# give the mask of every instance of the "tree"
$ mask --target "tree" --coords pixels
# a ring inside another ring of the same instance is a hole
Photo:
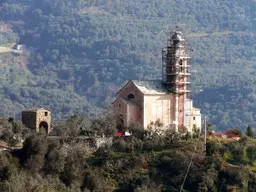
[[[114,114],[110,110],[106,109],[105,111],[104,109],[104,114],[99,118],[92,120],[92,122],[90,128],[93,132],[100,134],[103,134],[107,136],[113,136],[115,131],[116,131],[116,118]]]
[[[232,128],[228,130],[227,129],[227,133],[232,134],[236,134],[240,136],[241,138],[242,134],[242,133],[240,129],[236,128]]]
[[[254,136],[254,132],[251,126],[249,124],[246,129],[246,135],[249,137],[253,137]]]
[[[238,162],[243,162],[244,160],[244,145],[240,143],[234,142],[232,142],[228,144],[229,151],[230,151],[234,160]]]
[[[216,131],[216,129],[214,125],[209,122],[207,124],[207,133],[211,133],[215,131]]]
[[[256,146],[254,145],[251,145],[247,146],[246,150],[247,156],[250,160],[252,162],[254,162],[256,159]]]
[[[56,129],[57,134],[60,135],[64,137],[68,137],[72,138],[78,136],[84,132],[88,129],[90,123],[89,119],[85,116],[79,116],[75,115],[69,118],[69,119],[64,122],[66,123],[58,123],[58,124],[55,129]]]
[[[48,150],[45,156],[45,164],[44,169],[47,174],[57,175],[63,171],[64,170],[65,156],[64,150],[65,149],[61,148],[59,141],[52,141],[48,146]]]
[[[47,138],[44,136],[40,135],[36,135],[34,134],[25,140],[24,144],[23,144],[21,161],[23,166],[27,169],[34,173],[35,173],[42,169],[44,165],[45,155],[47,151]]]
[[[214,153],[215,155],[215,153],[217,150],[217,145],[215,141],[208,141],[206,144],[206,152],[207,156],[212,156]]]
[[[142,125],[137,123],[132,123],[128,128],[128,129],[132,134],[132,136],[134,136],[140,139],[143,139],[143,137],[145,134],[146,133]]]
[[[65,162],[64,170],[63,171],[60,178],[65,184],[69,186],[72,184],[77,183],[81,186],[83,182],[85,172],[87,167],[87,163],[86,158],[87,157],[82,148],[75,148],[71,150],[66,157]]]
[[[85,187],[91,191],[105,192],[106,191],[113,191],[112,187],[108,186],[104,179],[104,177],[102,177],[102,175],[97,172],[87,172],[85,177],[84,180],[84,186],[82,187]]]

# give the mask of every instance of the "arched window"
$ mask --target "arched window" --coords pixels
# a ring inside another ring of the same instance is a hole
[[[180,72],[183,72],[183,66],[182,68],[183,62],[181,58],[179,62],[180,68]]]
[[[132,94],[129,94],[127,97],[128,100],[134,99],[136,97]]]

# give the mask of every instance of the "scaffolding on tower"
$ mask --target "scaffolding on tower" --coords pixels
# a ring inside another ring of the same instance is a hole
[[[173,114],[176,124],[178,124],[178,128],[182,128],[184,124],[184,111],[185,103],[189,93],[191,92],[190,87],[191,82],[190,81],[190,75],[191,77],[190,69],[191,67],[189,63],[188,49],[187,42],[185,39],[184,34],[180,31],[173,30],[169,32],[169,37],[167,43],[167,47],[164,48],[162,52],[162,57],[163,61],[162,66],[162,79],[163,85],[167,90],[169,92],[175,95],[174,100],[175,106],[175,110]]]

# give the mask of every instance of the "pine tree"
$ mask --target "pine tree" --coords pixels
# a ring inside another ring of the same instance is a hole
[[[246,129],[246,135],[249,137],[253,137],[254,135],[254,133],[252,128],[249,124],[248,127]]]

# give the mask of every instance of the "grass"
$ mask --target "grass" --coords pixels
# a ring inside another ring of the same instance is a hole
[[[232,142],[237,142],[237,141],[231,138],[220,138],[214,137],[210,137],[206,139],[211,140],[212,140],[220,144],[224,144]]]
[[[250,171],[256,171],[256,167],[255,166],[247,165],[246,168]]]

